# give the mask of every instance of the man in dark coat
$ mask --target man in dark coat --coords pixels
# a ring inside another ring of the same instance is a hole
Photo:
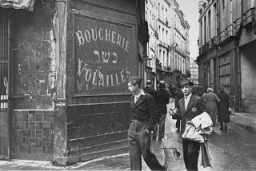
[[[227,130],[227,123],[231,122],[230,121],[229,104],[229,95],[226,93],[225,92],[224,87],[220,86],[222,87],[219,87],[219,93],[218,91],[217,96],[218,96],[220,100],[220,104],[219,102],[217,107],[218,109],[218,120],[220,123],[220,130],[228,131]]]
[[[183,98],[179,100],[179,103],[177,111],[175,110],[170,111],[170,114],[173,115],[177,113],[182,116],[181,117],[181,134],[183,134],[185,129],[186,122],[191,120],[196,116],[200,114],[205,111],[205,104],[201,97],[192,94],[192,92],[193,82],[190,81],[186,79],[182,81],[181,80],[180,86],[184,96]],[[183,154],[185,165],[187,170],[191,170],[196,171],[198,170],[198,159],[200,148],[200,143],[186,139],[182,139],[183,150]]]
[[[184,96],[180,88],[178,86],[175,93],[175,107],[178,108],[179,104],[179,100],[183,98]],[[182,119],[176,118],[177,120],[175,125],[178,131],[180,130],[181,120]]]
[[[128,87],[129,91],[133,93],[130,99],[131,106],[130,109],[130,123],[128,131],[128,139],[130,158],[131,170],[142,170],[142,164],[141,155],[143,156],[144,160],[148,166],[152,170],[166,170],[166,168],[160,164],[156,156],[150,151],[151,137],[151,133],[156,123],[158,117],[158,113],[157,113],[155,101],[153,97],[147,93],[146,93],[140,88],[142,79],[138,77],[131,77],[128,83]]]
[[[159,81],[159,91],[158,89],[155,93],[155,98],[157,109],[159,116],[158,122],[153,132],[153,139],[156,139],[157,137],[157,132],[158,134],[158,140],[160,141],[164,138],[165,132],[165,125],[167,110],[167,106],[166,106],[169,102],[170,94],[166,89],[166,83],[163,81]]]
[[[146,86],[143,90],[152,96],[155,97],[155,92],[156,92],[154,88],[153,89],[153,84],[152,80],[147,80],[146,82]]]

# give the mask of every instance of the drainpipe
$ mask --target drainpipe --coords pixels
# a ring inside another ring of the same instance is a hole
[[[238,96],[237,94],[238,106],[239,106],[238,109],[239,111],[243,111],[244,109],[244,107],[242,98],[241,83],[242,85],[241,80],[241,59],[240,55],[239,43],[243,27],[243,11],[244,11],[243,9],[244,5],[243,0],[241,0],[241,22],[238,38],[236,50],[237,56],[237,62],[236,60],[238,71],[237,69],[238,74],[237,72],[238,80],[237,78],[238,82],[235,84],[237,84],[237,88]]]
[[[237,37],[235,45],[236,47],[235,55],[236,55],[235,67],[237,71],[237,78],[236,87],[235,91],[238,92],[235,94],[236,102],[236,106],[238,106],[238,111],[244,111],[244,107],[242,98],[241,85],[241,59],[240,55],[239,42],[241,37],[243,26],[243,9],[244,3],[243,5],[243,0],[241,0],[241,7],[240,5],[241,12],[240,17],[241,15],[241,22],[238,33],[237,32]]]

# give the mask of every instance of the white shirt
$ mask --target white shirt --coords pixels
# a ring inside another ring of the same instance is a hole
[[[134,95],[134,103],[136,103],[140,96],[141,95],[145,95],[144,91],[142,89],[141,91],[138,95]]]
[[[187,110],[187,107],[189,102],[192,95],[192,94],[191,92],[188,96],[184,96],[185,106],[185,110]]]

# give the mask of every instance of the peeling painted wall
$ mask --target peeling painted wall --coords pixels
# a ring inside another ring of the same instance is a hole
[[[43,5],[38,1],[33,12],[18,10],[14,11],[13,16],[13,45],[12,49],[13,59],[12,57],[14,74],[13,77],[13,95],[15,100],[14,104],[14,108],[37,109],[47,109],[52,108],[52,99],[56,75],[55,67],[56,63],[55,55],[55,43],[52,19],[52,13],[50,5]]]
[[[18,159],[49,160],[53,160],[54,140],[55,110],[53,101],[56,96],[56,43],[55,32],[53,28],[53,17],[55,14],[54,7],[49,4],[42,4],[41,1],[36,1],[35,7],[33,12],[20,10],[12,10],[12,17],[11,68],[11,84],[12,123],[10,123],[12,128],[12,157]]]

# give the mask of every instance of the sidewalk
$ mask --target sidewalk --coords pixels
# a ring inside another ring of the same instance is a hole
[[[130,170],[129,161],[129,153],[119,155],[100,158],[85,162],[81,162],[74,165],[64,167],[62,166],[54,166],[52,162],[46,161],[48,162],[42,161],[15,160],[7,161],[0,161],[0,170]],[[152,141],[152,150],[157,156],[159,160],[163,165],[164,161],[164,156],[167,154],[164,154],[164,148],[167,148],[169,152],[167,156],[172,166],[172,169],[181,171],[185,171],[183,159],[175,160],[172,155],[172,149],[177,147],[178,151],[182,152],[181,145],[181,139],[176,132],[175,134],[176,129],[174,127],[175,120],[172,120],[170,116],[167,114],[166,127],[166,138],[162,141]],[[252,132],[256,133],[256,113],[239,113],[237,112],[231,115],[231,122],[240,126]],[[143,170],[149,171],[150,170],[143,161]]]
[[[231,122],[237,124],[235,125],[239,125],[239,126],[244,128],[252,132],[256,133],[256,113],[247,113],[235,112],[235,113],[231,115]]]

